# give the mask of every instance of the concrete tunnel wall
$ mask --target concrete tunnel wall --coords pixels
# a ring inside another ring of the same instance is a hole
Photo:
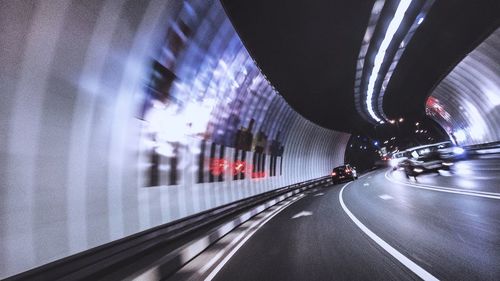
[[[350,135],[321,128],[294,112],[266,79],[244,47],[218,1],[167,1],[163,0],[137,1],[114,0],[100,1],[39,0],[35,1],[2,1],[0,11],[0,121],[0,173],[1,177],[0,212],[0,279],[132,234],[214,207],[290,184],[327,175],[333,167],[343,162],[345,147]]]
[[[475,49],[470,53],[440,82],[426,102],[426,113],[443,127],[453,141],[461,145],[473,145],[500,141],[500,28],[495,31]]]

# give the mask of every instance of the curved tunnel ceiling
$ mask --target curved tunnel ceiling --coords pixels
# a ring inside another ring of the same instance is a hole
[[[322,126],[344,131],[350,131],[362,129],[369,125],[358,116],[354,104],[353,88],[356,62],[374,1],[331,1],[327,0],[313,1],[268,1],[264,0],[248,1],[238,1],[222,0],[228,15],[247,48],[274,86],[294,109],[310,120]]]
[[[500,27],[456,66],[441,82],[434,90],[426,103],[426,113],[438,122],[455,142],[461,145],[469,145],[495,142],[500,140],[500,38]]]
[[[291,2],[257,0],[249,2],[223,0],[224,7],[246,46],[262,70],[280,93],[294,109],[310,120],[322,126],[343,131],[373,133],[370,124],[361,118],[355,107],[354,90],[357,60],[373,7],[375,3],[385,1],[303,1]],[[451,69],[498,25],[500,6],[500,1],[488,0],[474,1],[460,0],[458,1],[437,1],[433,4],[400,58],[385,91],[384,99],[379,106],[388,117],[403,117],[415,120],[425,117],[425,101],[430,92]],[[418,1],[414,0],[411,7],[421,9],[426,1]],[[398,1],[386,0],[386,6],[397,6]]]
[[[386,90],[383,106],[385,113],[389,116],[395,117],[402,116],[419,118],[425,114],[425,102],[432,90],[465,55],[471,51],[493,31],[500,23],[500,1],[494,0],[469,1],[461,0],[459,1],[436,1],[405,51],[391,80]]]

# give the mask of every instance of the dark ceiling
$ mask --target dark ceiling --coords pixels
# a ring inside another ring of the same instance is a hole
[[[475,48],[500,25],[500,0],[453,0],[441,1],[437,0],[434,4],[429,13],[405,51],[401,60],[387,88],[384,100],[384,110],[388,116],[421,116],[425,114],[425,101],[437,84],[470,52]]]
[[[269,80],[294,109],[308,119],[324,127],[347,132],[373,134],[372,127],[358,115],[354,102],[354,77],[356,69],[356,62],[374,1],[370,0],[349,1],[319,0],[289,1],[254,0],[250,1],[221,0],[227,13],[245,45]],[[384,101],[384,111],[390,116],[402,116],[410,120],[417,120],[423,118],[425,101],[430,92],[436,85],[462,58],[499,25],[500,11],[500,0],[437,0],[405,51],[386,90]]]

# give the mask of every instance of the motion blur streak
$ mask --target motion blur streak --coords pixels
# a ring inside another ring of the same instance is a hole
[[[41,1],[1,1],[0,61],[2,65],[0,72],[0,131],[5,141],[0,143],[0,173],[3,180],[0,184],[0,279],[126,236],[227,203],[294,183],[327,175],[332,167],[342,163],[346,144],[350,135],[319,127],[296,113],[275,90],[244,47],[218,1],[188,0],[108,1]],[[239,167],[236,171],[225,166],[213,171],[213,159]]]
[[[498,73],[500,66],[500,49],[496,46],[500,45],[500,29],[497,29],[483,42],[463,59],[441,82],[432,93],[426,104],[426,113],[438,122],[446,131],[454,141],[461,145],[470,145],[500,141],[500,79]]]

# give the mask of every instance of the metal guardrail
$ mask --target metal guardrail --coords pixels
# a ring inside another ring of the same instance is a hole
[[[493,142],[489,143],[481,144],[466,146],[464,147],[469,155],[473,157],[486,158],[495,158],[500,157],[500,141],[496,142]]]
[[[207,247],[232,230],[257,214],[287,198],[310,188],[318,186],[330,181],[330,176],[324,177],[287,186],[237,201],[159,226],[88,250],[50,263],[10,277],[5,280],[126,280],[153,275],[169,276],[173,274],[192,258],[200,253]]]

